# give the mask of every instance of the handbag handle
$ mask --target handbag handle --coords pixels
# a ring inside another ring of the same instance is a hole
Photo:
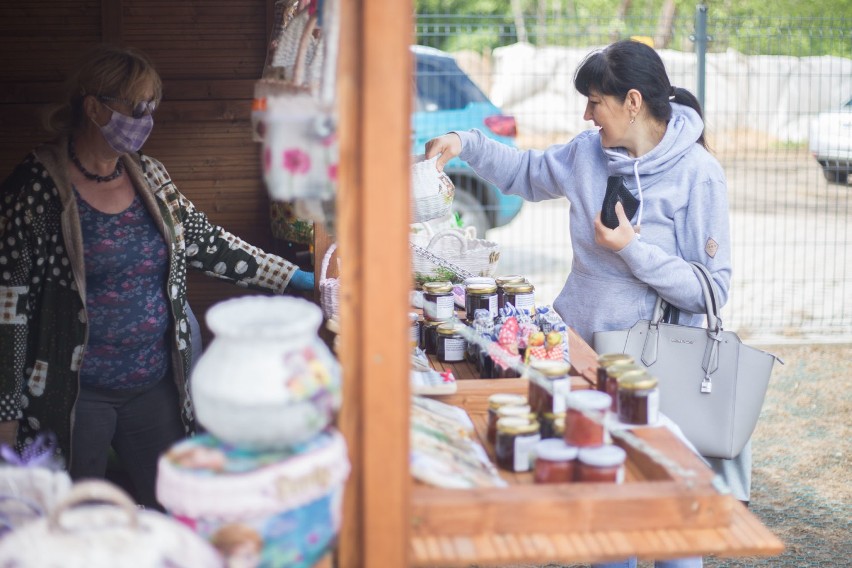
[[[337,247],[337,243],[332,243],[329,247],[324,256],[322,262],[321,266],[320,279],[324,281],[327,277],[327,272],[332,255]]]
[[[719,313],[720,307],[720,300],[717,286],[709,271],[703,264],[694,261],[690,263],[694,273],[697,275],[701,284],[705,299],[707,319],[707,327],[717,333],[722,331],[722,321]]]
[[[452,237],[459,241],[460,245],[459,253],[463,253],[466,252],[468,247],[468,241],[465,237],[463,232],[455,229],[445,229],[432,236],[426,248],[427,250],[432,251],[435,244],[443,238],[448,237]]]

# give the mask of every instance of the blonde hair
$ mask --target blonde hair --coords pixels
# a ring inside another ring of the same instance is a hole
[[[118,47],[104,44],[97,46],[89,51],[66,80],[64,87],[64,97],[62,101],[48,107],[43,114],[44,127],[51,133],[68,133],[80,126],[83,116],[82,102],[86,95],[115,97],[128,100],[134,105],[141,101],[140,95],[145,88],[149,86],[153,89],[153,97],[158,103],[162,96],[162,81],[152,62],[145,54],[133,48]]]

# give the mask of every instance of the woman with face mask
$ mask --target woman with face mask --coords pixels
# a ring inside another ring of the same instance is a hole
[[[151,132],[162,93],[160,77],[146,56],[133,49],[101,46],[91,51],[67,82],[67,99],[46,115],[46,124],[58,137],[34,149],[0,186],[0,425],[0,443],[24,446],[41,434],[55,437],[56,451],[73,478],[104,477],[111,446],[125,466],[140,504],[155,508],[156,458],[177,440],[194,431],[195,426],[187,379],[192,355],[191,324],[186,301],[188,267],[248,288],[277,293],[313,290],[313,275],[277,256],[268,254],[213,224],[176,187],[162,163],[140,151]]]

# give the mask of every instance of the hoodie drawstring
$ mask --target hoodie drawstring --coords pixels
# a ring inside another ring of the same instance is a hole
[[[643,208],[644,204],[642,190],[638,168],[639,164],[639,160],[635,160],[633,166],[633,170],[635,179],[637,184],[639,195],[639,205],[637,221],[637,226],[641,231],[641,227],[643,212]]]

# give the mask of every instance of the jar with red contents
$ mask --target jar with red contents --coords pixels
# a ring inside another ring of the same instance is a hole
[[[625,376],[636,373],[643,373],[647,371],[643,366],[634,364],[624,363],[619,363],[606,368],[606,392],[611,398],[612,403],[611,408],[612,412],[617,412],[618,381]]]
[[[647,373],[634,374],[630,372],[629,376],[622,377],[618,383],[618,415],[619,421],[626,424],[645,425],[653,425],[658,421],[659,413],[659,394],[658,379]]]
[[[623,353],[607,353],[599,356],[597,360],[598,365],[596,371],[597,382],[596,389],[602,392],[606,392],[606,385],[607,379],[606,368],[618,364],[634,364],[634,359],[631,355]]]
[[[535,458],[534,469],[534,483],[567,483],[574,481],[575,471],[575,460],[578,454],[578,448],[569,446],[562,439],[545,439],[538,442],[534,449]]]
[[[611,403],[610,395],[594,390],[583,390],[569,393],[566,397],[566,413],[564,435],[564,440],[568,445],[582,448],[600,446],[605,443],[605,435],[604,420]]]
[[[570,391],[569,364],[563,361],[535,360],[530,363],[531,371],[539,373],[537,378],[530,377],[528,397],[530,405],[533,411],[541,415],[545,413],[561,413],[565,411],[565,397]]]
[[[496,425],[498,417],[497,413],[500,408],[504,406],[526,406],[527,404],[527,397],[519,394],[505,393],[494,393],[488,397],[488,414],[487,439],[489,443],[494,444],[496,439]],[[529,406],[526,411],[529,412]]]
[[[626,452],[620,447],[613,445],[606,445],[594,448],[581,448],[578,452],[577,461],[575,469],[575,480],[579,482],[612,483],[621,484],[624,480],[624,464],[626,457]]]

